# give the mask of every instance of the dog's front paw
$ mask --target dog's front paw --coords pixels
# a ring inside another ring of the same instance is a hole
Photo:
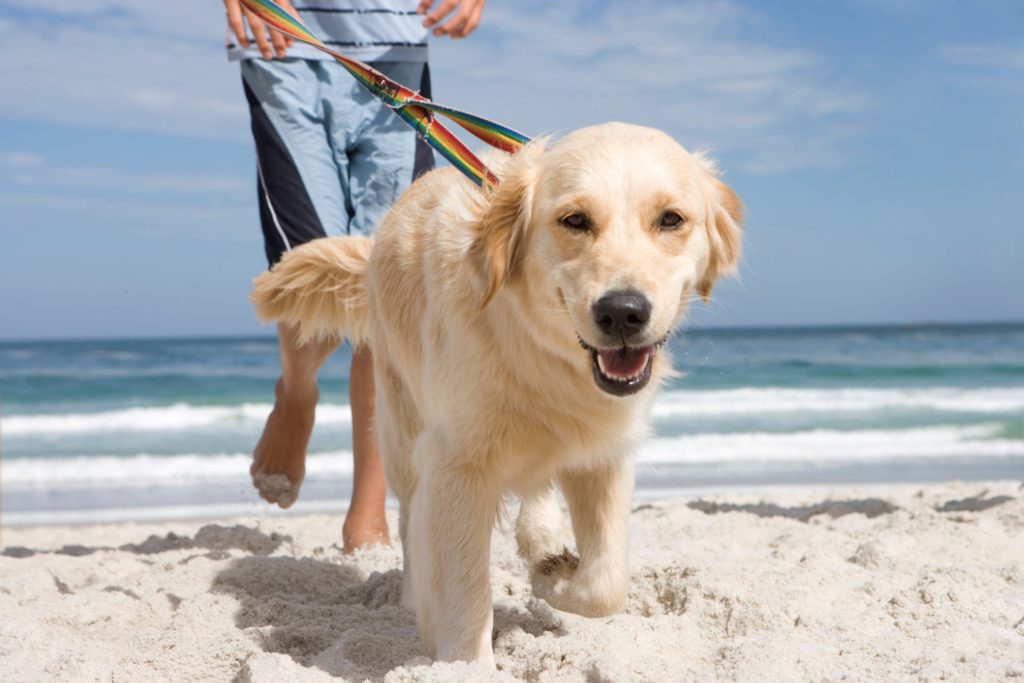
[[[563,546],[562,551],[557,554],[548,554],[537,564],[535,571],[547,577],[561,575],[567,577],[571,577],[575,572],[579,564],[579,557],[570,551],[567,547]]]
[[[552,553],[546,555],[532,567],[530,579],[533,595],[546,601],[552,606],[563,611],[575,612],[567,597],[570,583],[579,565],[579,557],[563,547],[562,551],[556,554]]]
[[[564,547],[562,553],[549,555],[535,565],[531,578],[533,594],[549,603],[554,608],[588,617],[607,616],[620,610],[625,601],[628,585],[628,578],[615,577],[606,572],[584,572],[579,569],[580,559]]]

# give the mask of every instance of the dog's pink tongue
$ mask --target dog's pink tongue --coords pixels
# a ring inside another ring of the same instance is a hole
[[[625,379],[637,376],[645,369],[650,353],[650,348],[645,347],[638,349],[603,350],[598,352],[602,372],[609,377]]]

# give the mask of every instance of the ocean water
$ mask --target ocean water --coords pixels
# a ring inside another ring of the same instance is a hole
[[[663,388],[653,410],[654,432],[638,454],[637,487],[640,496],[681,489],[798,484],[882,483],[1024,478],[1024,325],[810,328],[689,331],[674,338],[669,347],[683,375]],[[250,455],[270,408],[278,367],[276,341],[271,338],[0,343],[0,440],[3,522],[8,524],[154,518],[266,510],[248,483]],[[348,353],[343,348],[321,373],[321,399],[298,512],[342,508],[351,487],[351,427],[347,401]]]

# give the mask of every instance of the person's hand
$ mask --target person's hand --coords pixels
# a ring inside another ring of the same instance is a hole
[[[234,34],[239,44],[246,48],[250,47],[250,42],[247,36],[245,23],[248,23],[249,28],[264,59],[281,58],[285,57],[287,48],[293,44],[293,39],[269,27],[256,15],[243,6],[239,0],[223,0],[226,9],[229,28]],[[299,18],[298,14],[291,4],[289,0],[275,0],[279,6],[294,17]]]
[[[447,35],[454,39],[463,38],[467,36],[477,28],[484,8],[485,0],[442,0],[431,12],[431,7],[435,4],[435,0],[420,0],[417,12],[426,16],[423,25],[427,28],[433,28],[433,36],[443,36]],[[446,19],[454,9],[456,14]]]

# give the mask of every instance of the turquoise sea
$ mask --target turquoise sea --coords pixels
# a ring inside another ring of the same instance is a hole
[[[840,484],[1024,478],[1024,324],[987,325],[699,330],[678,335],[669,346],[683,375],[662,390],[653,410],[654,433],[638,455],[638,496],[701,488],[758,487],[780,484]],[[247,338],[28,342],[0,342],[0,444],[4,524],[155,518],[264,510],[248,483],[249,455],[268,413],[278,366],[274,338]],[[298,512],[339,508],[350,492],[351,430],[347,404],[347,352],[342,350],[321,374],[322,398]]]

